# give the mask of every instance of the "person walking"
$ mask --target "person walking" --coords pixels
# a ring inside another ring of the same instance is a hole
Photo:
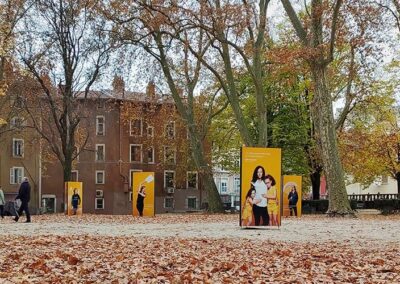
[[[0,185],[0,215],[3,220],[4,218],[4,210],[5,200],[4,193]]]
[[[31,222],[31,218],[28,205],[30,200],[30,194],[31,188],[27,177],[24,177],[19,189],[19,193],[15,199],[20,199],[21,201],[21,205],[18,211],[18,216],[16,216],[14,220],[18,223],[19,217],[22,213],[24,211],[26,215],[26,222],[29,223]]]

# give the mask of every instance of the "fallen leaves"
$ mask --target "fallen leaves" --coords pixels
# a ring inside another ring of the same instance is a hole
[[[53,235],[50,230],[47,235],[26,236],[4,235],[0,238],[0,282],[13,283],[180,283],[400,283],[400,257],[399,242],[381,242],[365,241],[361,235],[359,241],[297,242],[285,242],[268,238],[263,239],[241,238],[207,238],[201,237],[193,238],[148,236],[114,236],[90,234]],[[221,219],[225,216],[228,220],[235,220],[229,215],[205,216],[197,215],[192,216],[192,222],[206,223]],[[114,221],[114,217],[92,216],[86,222]],[[69,227],[71,219],[60,216],[54,216],[60,222],[60,226]],[[161,222],[153,218],[143,218],[142,222]],[[119,216],[115,219],[130,222],[127,216]],[[158,219],[172,221],[171,216],[163,216]],[[45,220],[38,216],[42,226],[46,226]],[[82,220],[72,219],[72,222],[83,222]],[[179,215],[176,219],[181,219],[183,215]]]

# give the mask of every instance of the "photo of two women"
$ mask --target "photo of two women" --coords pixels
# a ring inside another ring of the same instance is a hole
[[[279,205],[275,178],[271,175],[265,173],[265,169],[261,166],[257,166],[254,171],[252,179],[250,183],[250,189],[248,190],[243,208],[242,219],[242,226],[252,226],[254,221],[254,226],[279,226],[278,217],[278,213]]]

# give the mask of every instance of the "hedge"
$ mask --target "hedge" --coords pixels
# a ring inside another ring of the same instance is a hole
[[[378,199],[371,201],[362,201],[350,200],[350,205],[353,210],[362,209],[375,209],[379,210],[384,214],[392,214],[400,210],[400,199]],[[302,200],[302,214],[323,214],[327,212],[329,205],[329,200]]]

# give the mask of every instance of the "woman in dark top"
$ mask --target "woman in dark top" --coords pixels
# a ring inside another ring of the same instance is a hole
[[[143,216],[144,203],[144,199],[146,195],[145,190],[145,186],[141,185],[139,190],[137,198],[137,202],[136,207],[138,211],[140,216]]]
[[[290,217],[293,213],[295,215],[293,216],[297,216],[297,209],[298,195],[297,191],[296,186],[293,185],[292,189],[288,196],[289,202]]]

